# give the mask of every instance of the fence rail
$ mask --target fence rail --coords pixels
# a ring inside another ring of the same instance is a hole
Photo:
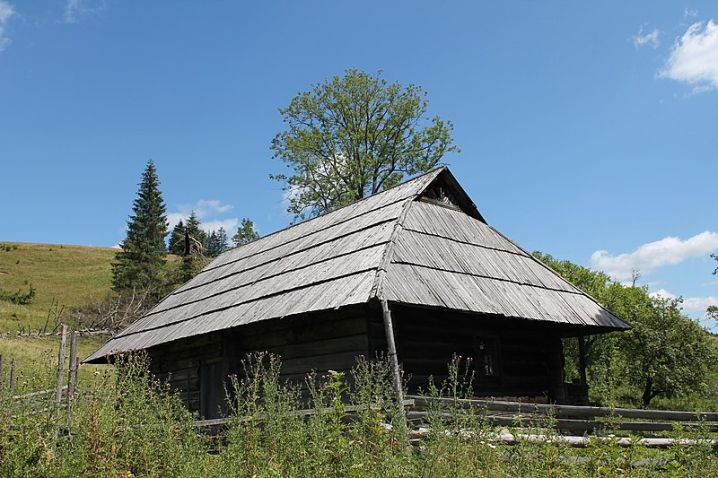
[[[519,440],[560,440],[575,446],[587,446],[591,440],[601,440],[601,433],[607,430],[619,432],[636,432],[646,437],[637,440],[626,437],[616,437],[617,443],[622,446],[637,444],[648,446],[668,446],[675,443],[690,445],[709,443],[718,449],[718,436],[713,440],[711,433],[718,433],[718,412],[693,412],[525,403],[492,400],[443,398],[407,395],[403,403],[413,440],[420,440],[428,434],[427,424],[431,424],[430,417],[450,417],[478,415],[489,424],[502,427],[500,432],[488,433],[487,438],[512,444]],[[20,395],[15,394],[16,360],[12,359],[8,378],[4,373],[2,355],[0,355],[0,402],[8,401],[12,417],[51,411],[56,414],[64,407],[68,410],[68,427],[71,419],[73,401],[80,395],[91,396],[99,400],[111,399],[114,395],[109,391],[79,387],[77,383],[79,363],[76,344],[77,331],[70,331],[69,361],[66,368],[67,327],[63,325],[60,337],[57,372],[57,387]],[[219,429],[236,418],[223,418],[211,420],[197,420],[194,425],[203,429]],[[701,432],[701,439],[673,440],[667,433],[677,428],[689,432]],[[293,411],[292,415],[310,415],[318,412],[312,409]],[[358,410],[355,406],[349,405],[342,409],[350,415]],[[549,428],[560,433],[545,433]]]
[[[652,410],[583,406],[554,405],[470,399],[457,399],[415,396],[406,396],[415,403],[407,412],[407,418],[421,429],[421,424],[427,423],[428,416],[457,417],[456,412],[444,411],[449,407],[459,411],[459,417],[462,411],[478,414],[490,424],[518,429],[540,429],[549,427],[557,429],[562,435],[550,438],[567,442],[575,446],[586,446],[591,440],[602,439],[592,435],[608,430],[612,432],[639,432],[663,436],[643,438],[637,441],[625,437],[616,439],[619,445],[626,446],[637,444],[648,446],[668,446],[676,442],[665,434],[678,428],[688,431],[699,431],[705,433],[718,433],[718,413]],[[516,442],[517,437],[534,440],[547,437],[541,434],[511,433],[505,427],[502,433],[493,438],[508,443]],[[678,443],[687,444],[709,443],[718,448],[718,440],[679,440]],[[415,438],[420,438],[428,432],[424,429],[415,433]],[[570,436],[579,433],[584,436]]]

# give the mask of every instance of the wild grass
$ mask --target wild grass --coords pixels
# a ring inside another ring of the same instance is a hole
[[[100,372],[97,378],[104,393],[80,394],[74,402],[71,417],[65,409],[14,417],[7,396],[0,396],[0,476],[76,477],[81,476],[134,477],[140,476],[179,477],[295,477],[333,476],[344,477],[438,477],[489,476],[493,477],[580,476],[717,476],[718,457],[711,445],[677,446],[664,450],[619,446],[609,429],[584,450],[550,439],[559,435],[551,425],[536,431],[549,439],[539,442],[520,438],[516,445],[505,445],[496,439],[501,430],[491,426],[482,413],[464,411],[449,400],[431,410],[424,424],[426,435],[422,441],[412,441],[400,408],[394,403],[390,375],[384,362],[359,360],[351,374],[332,373],[325,377],[309,376],[303,385],[280,381],[281,361],[267,354],[247,360],[245,378],[231,380],[227,398],[233,417],[217,438],[201,432],[176,395],[148,372],[147,360],[139,356],[124,357],[119,363]],[[449,395],[465,387],[461,377],[454,371],[447,382],[436,385],[431,393]],[[711,435],[706,430],[686,431],[677,429],[671,434],[676,438],[705,438]],[[508,427],[517,437],[522,430]]]
[[[16,394],[23,394],[45,389],[44,385],[46,381],[43,377],[49,373],[56,377],[56,371],[58,360],[58,338],[54,336],[40,337],[11,337],[0,337],[0,353],[3,357],[3,379],[4,387],[8,386],[12,358],[16,360],[16,381],[15,388]],[[100,347],[106,339],[102,337],[86,337],[80,336],[77,343],[78,347],[78,357],[82,360]],[[79,370],[79,383],[86,387],[90,387],[98,371],[104,370],[107,366],[95,365],[82,365]],[[52,383],[49,388],[56,386],[56,382]]]
[[[116,249],[107,248],[45,244],[17,243],[0,243],[0,292],[9,294],[29,292],[31,286],[35,291],[35,295],[28,304],[18,304],[8,300],[0,300],[0,332],[35,332],[44,327],[51,309],[58,314],[64,310],[66,314],[71,308],[80,306],[92,300],[98,300],[105,296],[111,287],[111,265]],[[54,327],[52,316],[49,331]]]

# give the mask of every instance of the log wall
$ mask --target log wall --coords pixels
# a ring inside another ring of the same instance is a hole
[[[256,352],[268,352],[278,355],[281,360],[281,379],[302,382],[307,373],[315,371],[320,375],[326,374],[328,370],[347,372],[355,365],[357,356],[370,356],[367,328],[367,312],[364,306],[323,313],[279,319],[255,323],[239,328],[176,341],[166,345],[149,349],[153,371],[160,379],[168,380],[171,386],[179,391],[183,401],[191,411],[198,412],[203,418],[216,418],[225,408],[224,400],[227,377],[234,374],[241,378],[244,374],[242,362],[249,354]]]
[[[440,385],[448,376],[448,365],[455,354],[464,358],[476,356],[476,337],[488,337],[496,340],[498,347],[498,374],[493,377],[479,378],[477,373],[472,385],[474,396],[511,397],[531,397],[561,402],[563,398],[563,361],[559,330],[544,323],[454,313],[449,311],[392,306],[399,360],[402,365],[411,393],[428,387],[429,377],[433,377],[435,384]]]

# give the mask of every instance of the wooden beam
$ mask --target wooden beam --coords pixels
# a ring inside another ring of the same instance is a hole
[[[578,339],[579,357],[579,369],[581,382],[582,386],[587,384],[586,371],[586,351],[584,335],[580,335],[576,338]]]
[[[389,363],[393,373],[394,385],[398,403],[403,403],[404,399],[403,394],[403,389],[397,354],[392,319],[387,300],[382,298],[381,301],[385,331],[388,349],[388,355]]]

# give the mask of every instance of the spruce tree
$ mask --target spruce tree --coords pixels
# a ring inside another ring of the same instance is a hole
[[[224,252],[229,249],[229,241],[226,230],[221,226],[217,233],[217,239],[219,247],[219,252],[220,254]]]
[[[190,216],[187,220],[185,224],[185,232],[190,238],[195,240],[202,244],[203,248],[206,247],[207,239],[207,233],[201,229],[201,223],[199,219],[194,211],[192,211]]]
[[[253,222],[248,218],[244,218],[239,226],[236,234],[231,238],[234,243],[236,247],[253,241],[261,237],[260,236],[259,233],[255,230]]]
[[[184,252],[185,246],[184,242],[185,228],[183,221],[180,219],[173,229],[169,239],[169,253],[181,256]]]
[[[113,282],[113,289],[118,292],[150,290],[151,297],[157,299],[164,293],[165,277],[163,269],[167,252],[165,241],[168,231],[168,224],[166,216],[166,209],[159,186],[159,181],[153,160],[149,160],[143,173],[137,196],[133,203],[133,213],[128,221],[127,236],[120,245],[122,250],[116,254],[116,261],[112,264]]]
[[[217,257],[221,252],[221,248],[218,236],[215,230],[206,233],[207,239],[205,250],[205,255],[210,258]]]

